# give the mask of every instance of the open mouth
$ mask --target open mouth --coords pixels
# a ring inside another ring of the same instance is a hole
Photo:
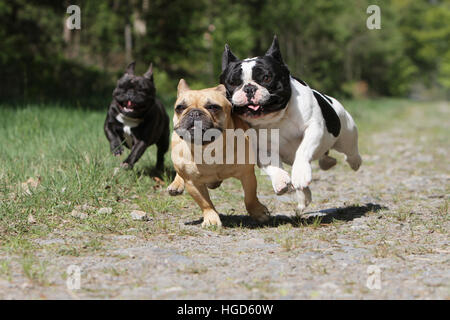
[[[264,115],[264,107],[259,104],[250,103],[248,104],[234,107],[234,111],[238,114],[245,117],[252,118],[258,118]]]
[[[136,108],[137,110],[137,105],[130,100],[127,101],[123,103],[118,103],[120,109],[126,112],[130,112],[135,111]]]
[[[260,108],[261,110],[261,106],[258,104],[256,105],[252,104],[248,104],[247,107],[248,108],[255,112],[257,112]]]

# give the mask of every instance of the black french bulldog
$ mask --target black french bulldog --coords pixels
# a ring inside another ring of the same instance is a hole
[[[163,105],[155,96],[155,88],[153,78],[152,63],[144,76],[137,76],[134,74],[135,62],[131,62],[128,66],[124,74],[117,82],[117,86],[112,93],[113,99],[110,105],[104,125],[104,131],[110,143],[111,152],[116,156],[123,154],[123,143],[132,151],[120,166],[130,170],[140,158],[148,147],[153,144],[157,144],[157,158],[156,169],[161,172],[164,167],[164,155],[167,151],[169,146],[169,117]]]

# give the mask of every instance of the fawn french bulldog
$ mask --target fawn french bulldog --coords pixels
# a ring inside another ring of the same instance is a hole
[[[224,136],[239,129],[243,132],[248,129],[248,125],[243,121],[231,113],[232,106],[226,97],[226,90],[223,85],[201,90],[190,90],[185,80],[181,79],[178,85],[178,91],[173,120],[174,130],[172,137],[172,162],[177,173],[175,179],[168,188],[169,195],[177,195],[183,193],[184,187],[200,207],[203,213],[203,227],[211,225],[221,226],[221,220],[209,196],[208,188],[213,189],[219,187],[223,180],[232,177],[239,179],[244,189],[244,200],[246,208],[251,217],[262,223],[269,219],[267,208],[258,201],[257,194],[257,182],[254,170],[254,164],[250,163],[251,153],[251,145],[247,136],[243,139],[244,143],[230,145]],[[239,148],[245,149],[245,160],[240,162],[238,154]],[[215,161],[211,161],[205,158],[209,151],[214,150]],[[233,154],[232,161],[226,156],[228,152]],[[237,142],[237,138],[233,136],[234,142]]]

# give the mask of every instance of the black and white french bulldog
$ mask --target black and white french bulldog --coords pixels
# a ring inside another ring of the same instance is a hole
[[[155,88],[153,78],[152,63],[144,76],[137,76],[134,74],[135,62],[132,62],[127,68],[124,74],[117,82],[117,86],[113,92],[113,99],[110,105],[104,125],[104,131],[110,143],[110,148],[113,155],[118,156],[123,153],[123,144],[131,150],[130,154],[123,162],[121,166],[124,168],[133,168],[134,164],[138,161],[148,147],[153,144],[157,144],[157,160],[156,169],[160,171],[164,168],[164,156],[168,149],[170,132],[169,127],[169,117],[163,105],[155,96]]]
[[[330,148],[346,154],[346,160],[355,172],[360,167],[362,160],[358,151],[358,137],[357,128],[351,116],[336,99],[322,94],[308,86],[305,82],[290,75],[287,65],[283,61],[276,35],[270,47],[264,56],[239,60],[226,44],[222,59],[222,73],[219,81],[226,86],[228,98],[233,105],[233,112],[248,123],[260,133],[262,129],[279,129],[278,146],[279,154],[271,157],[272,161],[268,164],[257,163],[271,179],[274,190],[277,194],[282,194],[287,191],[293,186],[298,196],[298,211],[302,212],[311,201],[311,193],[309,188],[312,178],[311,161],[318,160],[321,168],[326,170],[336,165],[336,160],[328,155]],[[292,165],[292,172],[291,176],[283,169],[282,162]],[[269,140],[266,147],[270,148],[271,142]],[[266,138],[271,138],[269,133]]]

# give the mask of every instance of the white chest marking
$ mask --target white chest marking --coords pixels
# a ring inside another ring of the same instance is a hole
[[[119,113],[116,117],[116,120],[123,124],[124,125],[123,129],[127,145],[131,148],[133,144],[133,140],[132,135],[131,128],[137,127],[142,121],[142,119],[131,118]]]

